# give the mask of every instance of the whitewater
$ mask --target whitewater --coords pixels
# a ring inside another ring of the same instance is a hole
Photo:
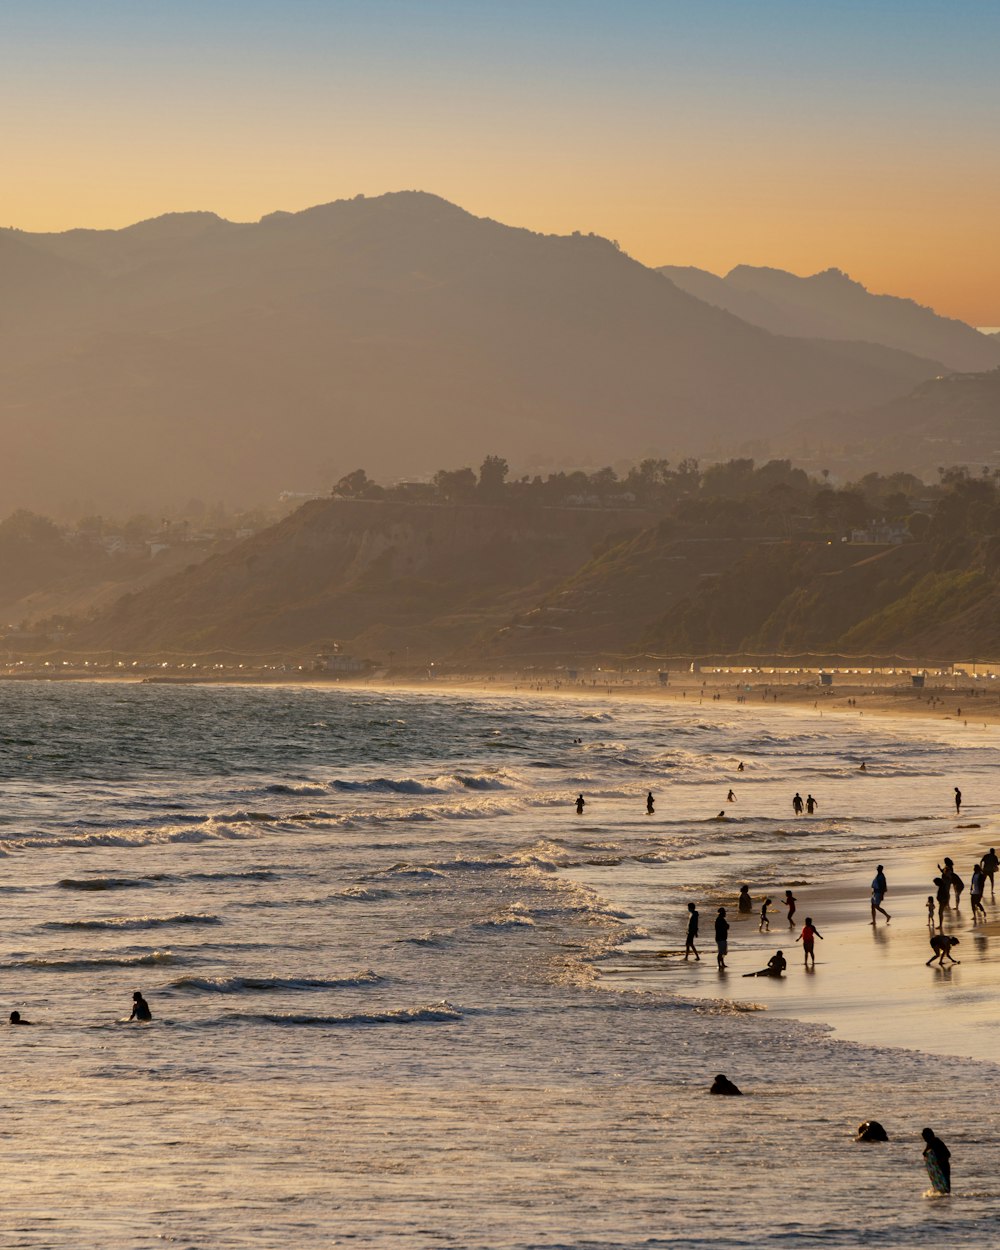
[[[760,706],[320,687],[177,687],[138,683],[8,682],[2,686],[0,884],[4,918],[1,1019],[16,1008],[33,1026],[5,1030],[3,1247],[214,1248],[329,1247],[743,1247],[762,1238],[784,1246],[982,1246],[992,1238],[1000,1208],[992,1002],[995,906],[950,989],[926,970],[926,1021],[976,1019],[975,1048],[869,1045],[820,1020],[783,1015],[742,973],[754,965],[755,938],[734,942],[732,979],[720,984],[710,937],[716,905],[734,904],[738,885],[789,886],[806,899],[846,876],[867,884],[873,859],[930,860],[957,834],[947,799],[960,779],[977,840],[995,845],[997,740],[946,726],[779,711]],[[927,1200],[918,1138],[931,1123],[953,1149],[955,1195]],[[703,964],[677,971],[688,900],[702,911]],[[888,1146],[856,1146],[851,1132],[866,1117],[887,1124]],[[820,798],[819,817],[807,827],[791,819],[794,790]],[[716,1071],[738,1079],[744,1099],[708,1097]],[[125,1025],[135,988],[151,1003],[151,1025]],[[837,963],[837,941],[827,941],[815,984]],[[904,911],[891,923],[919,935],[924,917]],[[654,957],[668,975],[645,975]]]

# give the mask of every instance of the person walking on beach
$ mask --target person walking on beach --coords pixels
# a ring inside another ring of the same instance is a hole
[[[962,791],[956,786],[954,789],[954,798],[956,811],[956,815],[960,815],[962,803]]]
[[[808,967],[811,960],[813,968],[815,966],[814,942],[817,937],[823,940],[822,936],[815,927],[810,917],[806,917],[805,924],[796,941],[802,940],[803,944],[805,966]]]
[[[991,847],[987,853],[982,857],[982,865],[984,874],[990,885],[991,893],[991,898],[995,898],[994,881],[994,876],[1000,865],[1000,860],[997,855],[995,848]]]
[[[719,907],[715,923],[715,937],[717,948],[717,961],[719,970],[725,970],[727,966],[725,962],[725,957],[728,952],[728,941],[729,923],[726,918],[726,907]]]
[[[769,931],[769,925],[768,910],[771,905],[772,901],[769,897],[765,897],[761,905],[759,921],[759,932]]]
[[[808,815],[813,815],[818,805],[817,800],[809,793],[805,801],[806,803],[806,811]]]
[[[952,866],[951,877],[951,884],[954,890],[955,898],[955,909],[958,910],[960,901],[960,896],[964,889],[964,882]]]
[[[783,903],[787,909],[787,915],[789,927],[793,926],[797,900],[790,889],[786,889]]]
[[[872,926],[876,926],[876,912],[880,912],[886,919],[887,923],[891,920],[891,916],[882,908],[881,904],[887,890],[887,883],[882,864],[878,864],[876,875],[871,884],[871,904]]]
[[[749,893],[749,886],[745,884],[740,887],[738,902],[738,912],[742,915],[752,913],[753,907],[752,900]]]
[[[648,791],[646,798],[646,813],[649,815],[654,814],[654,797],[651,791]]]
[[[687,962],[689,954],[693,953],[697,962],[701,960],[694,943],[699,931],[699,913],[694,902],[689,902],[687,906],[689,911],[684,958]]]
[[[982,864],[978,863],[973,867],[970,886],[970,899],[972,907],[972,916],[975,924],[980,912],[984,920],[986,916],[986,912],[982,902],[986,879]]]
[[[804,804],[800,793],[796,792],[792,800],[793,812],[795,816],[800,816],[802,813],[804,808]]]
[[[576,811],[577,815],[581,815],[584,813],[585,801],[583,794],[581,792],[576,799]]]
[[[944,1193],[951,1193],[951,1178],[950,1151],[943,1141],[929,1128],[923,1128],[922,1137],[926,1145],[922,1153],[929,1176],[935,1189]]]
[[[959,943],[959,939],[955,936],[939,934],[933,934],[929,940],[933,952],[930,960],[924,965],[930,967],[936,958],[939,966],[943,967],[944,961],[946,957],[953,963],[957,964],[961,962],[951,955],[951,948]]]

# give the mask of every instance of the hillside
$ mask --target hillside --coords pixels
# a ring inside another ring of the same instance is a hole
[[[772,433],[801,420],[885,402],[944,369],[938,362],[887,348],[778,337],[692,297],[599,238],[544,236],[476,217],[430,194],[408,192],[339,202],[235,224],[208,213],[173,214],[117,231],[74,230],[58,235],[0,231],[0,431],[4,440],[0,487],[7,504],[75,516],[91,511],[150,511],[192,495],[236,505],[273,497],[283,489],[322,490],[360,464],[378,476],[419,475],[440,464],[478,460],[502,429],[505,452],[521,463],[602,464],[655,451],[675,457]]]
[[[76,632],[68,644],[76,651],[111,650],[141,654],[223,652],[251,656],[298,654],[308,658],[337,640],[354,653],[385,658],[392,652],[414,664],[426,664],[535,601],[556,582],[587,561],[596,548],[649,523],[650,514],[637,510],[415,504],[361,500],[317,500],[227,552],[117,603]]]
[[[951,371],[983,371],[1000,365],[1000,343],[959,320],[943,317],[909,299],[873,293],[835,268],[803,278],[779,269],[739,265],[723,277],[693,267],[663,266],[657,270],[688,293],[776,334],[849,341],[861,340],[939,360]]]

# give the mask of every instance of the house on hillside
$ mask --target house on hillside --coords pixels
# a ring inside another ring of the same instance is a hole
[[[911,536],[905,522],[888,522],[884,520],[880,522],[871,522],[868,526],[851,530],[850,542],[859,544],[899,545],[907,541]]]

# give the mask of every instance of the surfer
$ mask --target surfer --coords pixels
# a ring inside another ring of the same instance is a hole
[[[883,865],[879,864],[874,878],[871,884],[871,904],[872,926],[876,925],[876,912],[880,912],[886,919],[887,924],[891,918],[881,905],[883,898],[887,891],[887,882],[884,874]]]
[[[811,815],[814,814],[815,810],[818,805],[817,800],[810,794],[807,795],[806,801],[806,808],[807,814]]]
[[[752,913],[753,905],[749,892],[749,886],[745,884],[740,887],[738,902],[738,910],[739,914],[748,914]]]
[[[150,1007],[140,991],[136,990],[132,995],[133,1001],[132,1011],[128,1019],[130,1021],[134,1020],[138,1022],[150,1022],[152,1018]]]
[[[648,791],[646,798],[646,811],[648,815],[654,814],[654,797],[651,791]]]
[[[796,792],[792,800],[793,812],[797,817],[802,814],[804,808],[804,804],[801,796],[799,792]]]
[[[737,771],[741,773],[745,771],[744,764],[741,760],[737,767]]]
[[[867,772],[866,766],[866,762],[862,761],[859,767],[859,771],[863,772]]]
[[[954,798],[956,811],[956,815],[960,815],[962,803],[962,791],[956,786],[954,789]]]
[[[933,934],[930,939],[930,943],[933,953],[931,959],[926,962],[925,966],[930,966],[937,957],[938,965],[942,967],[946,957],[953,963],[957,964],[961,962],[951,955],[951,948],[959,943],[959,939],[954,936],[939,934]]]
[[[805,966],[809,966],[810,961],[815,968],[814,942],[817,937],[823,940],[823,936],[814,926],[811,918],[807,916],[802,930],[796,941],[802,940],[803,944]]]
[[[742,1096],[742,1091],[723,1074],[717,1074],[709,1091],[711,1095]]]
[[[585,801],[583,794],[582,793],[578,795],[576,802],[576,811],[577,815],[582,815],[584,811]]]
[[[950,1193],[951,1185],[950,1150],[931,1128],[923,1128],[922,1137],[926,1144],[923,1154],[928,1173],[934,1186],[939,1192]]]
[[[696,960],[700,962],[700,957],[694,944],[699,932],[699,913],[694,902],[689,902],[687,906],[689,914],[686,938],[684,959],[687,960],[689,953],[693,953]]]
[[[728,941],[729,923],[726,918],[726,907],[719,907],[715,923],[715,937],[717,948],[717,961],[719,970],[726,970],[725,956],[728,952]]]
[[[19,1011],[15,1010],[10,1013],[9,1020],[9,1025],[18,1026],[22,1025],[27,1026],[32,1024],[32,1022],[22,1019]]]
[[[765,968],[751,973],[743,974],[745,978],[762,977],[781,977],[784,973],[787,966],[787,962],[783,954],[783,950],[779,950],[769,959]]]

